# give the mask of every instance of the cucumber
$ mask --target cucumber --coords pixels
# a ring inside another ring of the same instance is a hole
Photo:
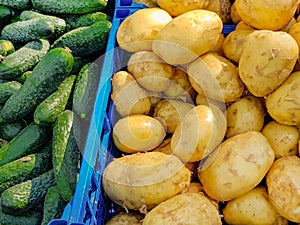
[[[15,215],[5,214],[2,210],[2,208],[0,208],[0,225],[41,225],[42,215],[40,212],[32,212],[17,216]]]
[[[99,66],[95,63],[88,63],[81,69],[78,76],[76,80],[73,96],[73,110],[83,119],[89,119],[91,116],[93,110],[94,102],[96,96],[98,84],[98,75],[100,72]]]
[[[34,122],[38,124],[50,124],[54,122],[57,118],[65,109],[67,105],[71,95],[73,89],[73,85],[76,78],[76,76],[75,75],[71,75],[65,79],[58,88],[58,90],[48,97],[42,102],[38,105],[34,112]]]
[[[53,170],[49,170],[41,175],[32,179],[13,186],[7,189],[2,193],[1,198],[1,204],[3,212],[8,214],[19,215],[27,212],[38,205],[41,204],[49,188],[55,185],[55,182]]]
[[[19,121],[18,121],[10,123],[5,123],[0,125],[0,138],[5,139],[3,140],[9,141],[13,139],[18,133],[24,129],[26,125],[25,121],[21,120]]]
[[[10,23],[11,20],[14,15],[14,11],[10,8],[2,5],[0,5],[0,28],[2,28],[6,25]]]
[[[0,149],[0,166],[1,166],[15,160],[30,154],[37,152],[42,146],[48,142],[51,137],[51,129],[48,128],[50,127],[38,125],[34,123],[28,125],[11,140],[5,145]]]
[[[93,12],[95,13],[91,13],[80,15],[72,15],[67,17],[66,21],[69,30],[75,29],[80,27],[89,26],[95,23],[96,22],[105,20],[110,21],[111,21],[111,17],[106,14],[102,12]]]
[[[14,46],[12,42],[8,40],[0,40],[0,55],[5,56],[6,56],[14,52],[15,52],[15,50]]]
[[[18,83],[24,84],[25,81],[31,76],[32,72],[33,71],[28,70],[30,71],[27,71],[23,73],[19,76],[18,77],[14,77],[14,80],[20,82]]]
[[[78,75],[83,66],[90,62],[94,61],[94,59],[88,56],[84,57],[82,57],[76,56],[78,57],[74,57],[74,63],[73,68],[71,74],[75,74]]]
[[[74,193],[76,187],[77,179],[77,174],[79,171],[79,156],[80,156],[75,137],[72,129],[73,125],[73,112],[69,110],[65,110],[58,118],[53,128],[52,151],[52,161],[57,185],[60,196],[66,201],[70,201]]]
[[[31,0],[34,9],[45,12],[49,13],[58,14],[81,14],[100,11],[104,9],[106,9],[105,8],[107,4],[107,0],[66,0],[62,1],[52,0]]]
[[[1,122],[10,122],[18,120],[29,114],[34,112],[35,108],[45,99],[50,95],[57,90],[58,87],[64,79],[68,76],[72,69],[74,63],[74,59],[71,53],[67,49],[61,48],[57,48],[49,51],[34,68],[31,75],[25,82],[19,90],[19,91],[10,97],[6,102],[0,112],[1,116]]]
[[[66,204],[66,202],[60,197],[57,186],[51,186],[53,187],[49,188],[47,193],[45,197],[43,211],[43,219],[41,225],[46,225],[51,221],[59,218],[62,216],[63,210]]]
[[[7,6],[12,8],[19,9],[23,10],[32,8],[31,0],[0,0],[0,5]]]
[[[31,154],[11,162],[0,167],[0,194],[10,187],[22,182],[32,179],[38,176],[51,169],[52,165],[51,161],[50,154],[45,153],[41,154],[37,153],[35,154]]]
[[[107,39],[111,28],[111,22],[104,20],[95,23],[92,25],[75,29],[68,32],[59,37],[52,45],[51,48],[64,47],[68,47],[72,52],[73,56],[84,56],[96,52],[103,50],[105,48]]]
[[[60,18],[55,16],[45,15],[41,13],[30,10],[25,10],[21,12],[20,16],[20,20],[24,21],[36,18],[43,18],[48,20],[52,22],[55,28],[55,32],[54,30],[55,36],[59,36],[63,34],[66,28],[66,23],[64,19]]]
[[[8,82],[7,82],[0,84],[0,104],[3,104],[7,101],[9,97],[15,93],[21,88],[22,84],[16,81],[10,81]]]
[[[48,51],[50,47],[50,44],[48,40],[39,39],[28,43],[13,53],[5,57],[5,58],[0,64],[0,79],[10,79],[17,76],[22,74],[24,72],[34,67]]]
[[[2,29],[1,34],[2,39],[10,40],[11,42],[16,43],[23,43],[31,41],[42,38],[46,39],[50,37],[54,34],[55,29],[55,25],[50,20],[43,18],[35,18],[28,20],[24,21],[20,21],[13,23],[11,23],[7,25]]]

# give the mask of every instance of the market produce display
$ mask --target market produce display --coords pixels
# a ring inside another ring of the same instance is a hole
[[[104,53],[111,26],[111,17],[106,12],[107,1],[92,0],[86,1],[58,1],[0,0],[0,133],[0,225],[30,225],[47,225],[50,221],[60,218],[66,205],[73,197],[78,179],[81,160],[80,152],[85,142],[85,138],[91,116],[100,72],[101,62],[96,59]]]
[[[218,1],[174,1],[167,0],[147,1],[137,0],[151,8],[142,8],[127,16],[121,23],[115,35],[120,57],[124,51],[128,59],[127,64],[112,74],[110,100],[114,114],[109,118],[112,126],[112,141],[118,154],[104,169],[102,180],[104,192],[123,212],[112,217],[106,224],[118,224],[118,222],[147,225],[158,224],[207,225],[226,224],[230,225],[253,224],[271,225],[278,224],[300,224],[299,211],[300,200],[299,139],[300,117],[299,26],[298,10],[299,0],[281,1],[258,1],[254,0]],[[228,33],[222,33],[227,23],[236,24],[236,29]],[[190,177],[181,174],[188,169]]]

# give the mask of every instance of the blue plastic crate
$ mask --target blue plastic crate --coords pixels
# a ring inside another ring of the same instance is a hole
[[[116,9],[121,8],[121,9],[124,8],[146,8],[148,7],[142,4],[135,3],[134,0],[116,0],[115,3],[115,5]]]

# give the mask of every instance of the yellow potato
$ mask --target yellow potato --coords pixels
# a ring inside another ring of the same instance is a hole
[[[151,91],[158,92],[164,91],[168,87],[169,83],[169,79],[174,72],[173,67],[169,65],[164,62],[156,55],[152,52],[144,51],[140,51],[131,55],[129,59],[127,68],[129,72],[134,76],[139,85]]]
[[[147,94],[137,83],[132,75],[125,71],[119,71],[113,75],[112,80],[112,92],[111,97],[117,110],[121,116],[126,116],[136,114],[148,114],[150,110],[151,104],[150,98]]]
[[[293,17],[290,21],[285,27],[280,30],[282,31],[289,32],[292,26],[296,23],[297,23],[296,19]]]
[[[223,51],[225,56],[230,60],[238,64],[240,58],[242,53],[242,49],[243,43],[246,37],[251,33],[252,33],[252,30],[235,30],[233,31],[227,35],[223,43]]]
[[[126,18],[120,25],[117,32],[116,37],[118,43],[121,48],[126,50],[130,52],[134,52],[146,50],[152,50],[152,41],[156,36],[159,31],[168,23],[172,20],[172,18],[167,11],[159,8],[145,8],[137,11]]]
[[[172,198],[160,204],[149,212],[145,217],[143,221],[143,225],[161,225],[172,224],[205,225],[222,225],[221,218],[218,211],[215,207],[204,195],[197,193],[183,193]]]
[[[236,8],[238,13],[242,20],[251,26],[261,30],[279,30],[286,26],[292,18],[297,10],[298,4],[298,0],[263,0],[265,1],[257,0],[236,0]]]
[[[225,111],[226,107],[226,105],[222,102],[218,102],[218,101],[207,98],[202,91],[201,92],[197,94],[196,99],[196,105],[205,105],[210,106],[210,104],[212,104],[217,107],[222,111]]]
[[[291,74],[285,82],[277,89],[268,96],[266,100],[266,107],[268,112],[274,120],[280,123],[288,125],[300,125],[300,94],[299,90],[300,86],[300,72],[296,72]]]
[[[166,134],[165,129],[162,123],[158,120],[149,116],[145,115],[131,115],[123,118],[117,121],[113,128],[113,139],[114,143],[118,149],[124,152],[129,153],[133,153],[143,151],[148,151],[153,149],[157,147],[163,140]]]
[[[203,189],[202,185],[200,183],[196,182],[191,182],[186,192],[189,193],[203,193],[204,190]]]
[[[297,23],[293,24],[288,32],[296,41],[298,45],[298,46],[300,50],[300,22],[295,22]]]
[[[222,21],[216,13],[206,10],[193,10],[176,17],[160,30],[153,41],[152,49],[162,59],[169,64],[185,64],[190,62],[199,56],[209,51],[215,47],[221,34],[223,26]]]
[[[226,136],[227,138],[243,133],[250,131],[259,131],[263,128],[264,122],[264,107],[262,99],[250,95],[244,97],[228,106],[226,111],[227,123],[227,129]]]
[[[184,101],[176,100],[163,100],[158,103],[155,107],[153,117],[160,120],[165,126],[166,128],[166,132],[169,133],[174,133],[175,130],[177,126],[181,121],[188,111],[190,111],[194,106],[193,104],[182,102]]]
[[[151,0],[134,0],[135,3],[143,4],[149,7],[158,7],[158,6],[156,2]]]
[[[275,158],[279,158],[284,156],[297,155],[298,151],[297,147],[299,139],[299,132],[297,128],[293,126],[289,126],[287,125],[281,124],[275,121],[272,121],[267,124],[264,127],[262,131],[263,135],[267,138],[270,144],[275,152]]]
[[[193,62],[188,66],[187,71],[192,86],[198,93],[203,91],[206,97],[215,100],[228,103],[236,101],[242,95],[244,90],[244,86],[239,76],[238,72],[237,67],[226,58],[214,53],[206,53]]]
[[[219,37],[218,41],[215,47],[208,52],[212,53],[216,53],[222,56],[224,56],[223,49],[223,44],[225,40],[225,37],[222,33]]]
[[[145,211],[151,209],[160,203],[184,191],[188,188],[190,181],[190,172],[178,158],[172,155],[168,155],[160,152],[148,152],[144,153],[137,153],[117,158],[108,164],[103,173],[102,181],[104,190],[105,192],[111,200],[123,207],[129,209]]]
[[[140,214],[135,213],[131,213],[133,212],[127,213],[122,212],[112,217],[105,225],[142,225],[142,219],[145,217]]]
[[[217,13],[220,17],[223,23],[225,24],[230,22],[230,17],[231,5],[230,0],[210,0],[208,6],[204,9]]]
[[[223,215],[225,220],[227,224],[236,225],[246,224],[265,225],[278,225],[277,222],[280,216],[278,213],[269,201],[267,192],[266,188],[261,186],[262,187],[257,187],[251,190],[245,194],[228,202],[223,210]],[[282,219],[285,220],[287,224],[287,219]]]
[[[255,29],[249,25],[244,22],[245,21],[241,21],[236,25],[236,29],[234,30],[249,30],[254,31]]]
[[[251,93],[255,96],[259,97],[266,96],[269,94],[281,85],[291,73],[298,58],[298,45],[292,36],[285,32],[279,31],[256,30],[249,34],[244,40],[242,53],[239,62],[239,74],[241,79]]]
[[[270,201],[277,211],[284,217],[289,220],[293,222],[300,223],[300,191],[300,158],[296,156],[287,156],[279,158],[275,161],[266,177],[266,182],[268,190],[269,196]]]
[[[177,156],[184,162],[192,162],[199,161],[209,155],[220,143],[223,139],[225,135],[226,129],[226,118],[224,114],[221,110],[214,106],[200,105],[196,106],[185,115],[181,121],[181,122],[176,128],[173,134],[171,142],[171,147],[173,154]]]
[[[216,200],[223,201],[228,201],[241,196],[255,187],[260,183],[265,176],[272,165],[275,158],[275,154],[268,141],[260,132],[254,131],[250,131],[227,139],[219,146],[216,156],[209,166],[204,170],[198,171],[198,176],[207,195]]]
[[[231,9],[230,13],[231,19],[233,23],[237,24],[241,21],[241,17],[239,16],[236,8],[236,4],[235,1],[234,1],[231,7]]]
[[[207,7],[210,1],[208,0],[157,0],[157,3],[160,7],[161,8],[165,10],[172,16],[178,16],[184,13],[192,10],[203,9]]]

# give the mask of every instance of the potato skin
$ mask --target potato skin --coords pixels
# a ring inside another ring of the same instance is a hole
[[[199,193],[184,193],[176,196],[168,200],[163,202],[149,212],[145,217],[143,221],[143,225],[154,225],[177,224],[202,225],[220,225],[222,224],[220,215],[214,205],[203,195]]]
[[[250,93],[258,97],[263,97],[268,95],[282,84],[292,72],[298,58],[298,46],[295,40],[288,33],[280,31],[255,30],[246,37],[243,43],[243,48],[238,67],[240,78],[247,87]]]
[[[270,201],[277,211],[284,217],[289,220],[293,222],[300,223],[300,215],[299,211],[300,199],[300,195],[299,191],[300,187],[300,158],[297,156],[286,156],[278,159],[274,162],[269,172],[266,177],[266,182],[268,190],[269,196]]]
[[[300,72],[293,72],[288,78],[281,86],[269,95],[266,99],[266,107],[268,112],[273,119],[280,123],[288,125],[293,125],[297,126],[300,125],[300,94],[299,90],[300,86]]]
[[[214,199],[221,201],[229,201],[242,195],[249,191],[259,184],[266,174],[271,166],[275,158],[275,154],[267,140],[260,132],[254,131],[250,131],[229,138],[222,143],[217,150],[217,154],[211,164],[204,170],[198,172],[198,176],[207,195]]]
[[[133,213],[124,213],[122,212],[112,217],[105,225],[138,225],[142,225],[142,221],[143,217],[141,214]]]
[[[104,171],[102,180],[104,190],[110,199],[124,208],[136,210],[143,209],[151,209],[160,203],[184,191],[188,188],[190,181],[191,173],[177,157],[159,152],[148,152],[144,153],[137,153],[117,158],[108,164]]]

